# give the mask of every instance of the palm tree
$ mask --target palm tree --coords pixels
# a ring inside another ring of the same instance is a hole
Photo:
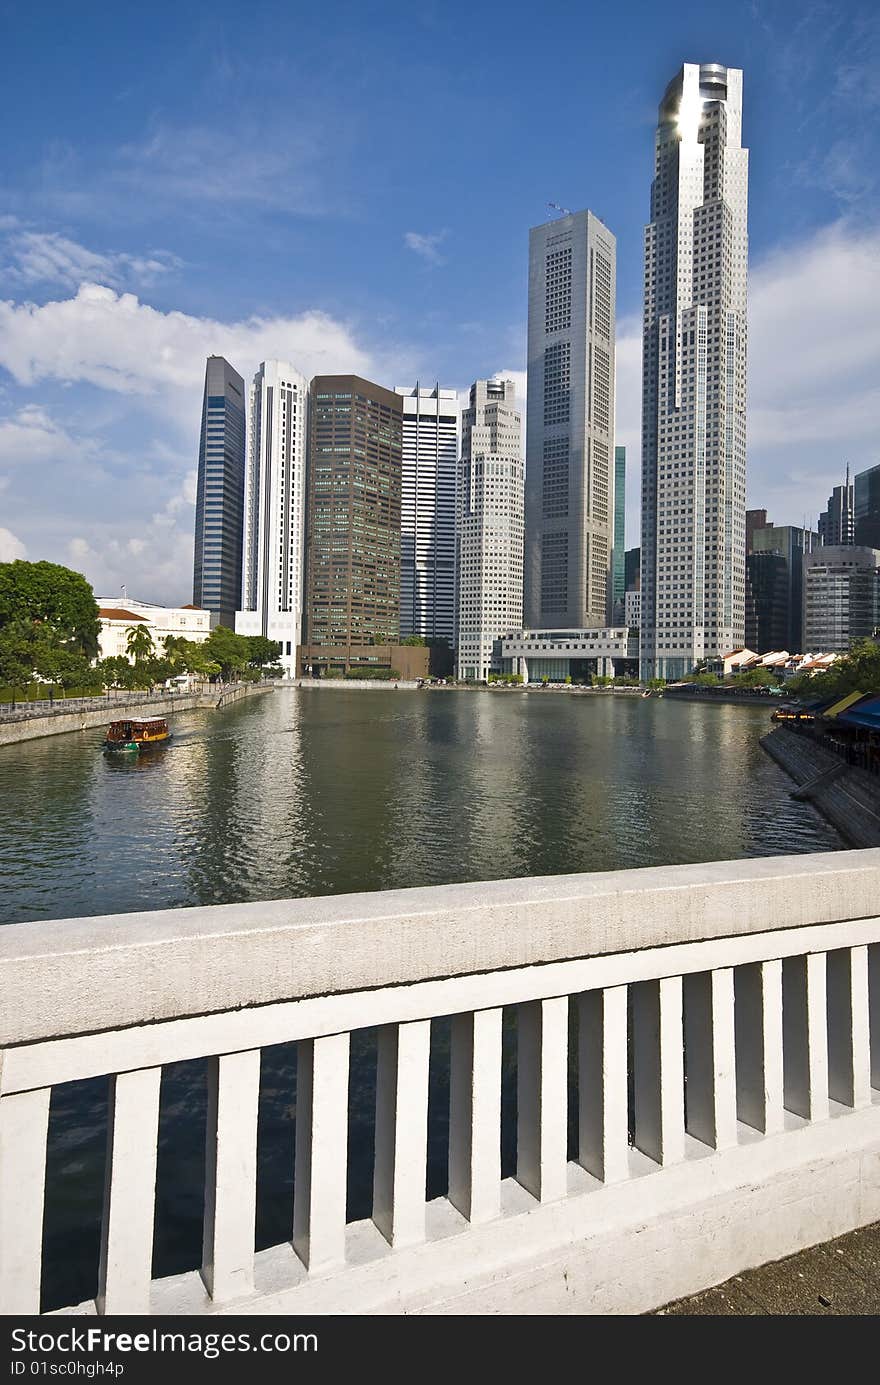
[[[137,663],[144,659],[152,657],[154,653],[154,647],[152,638],[146,626],[129,627],[126,632],[126,654]]]

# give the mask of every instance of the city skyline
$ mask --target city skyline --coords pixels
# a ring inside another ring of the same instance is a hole
[[[206,355],[223,354],[247,378],[263,358],[291,358],[306,375],[350,369],[392,388],[400,380],[441,379],[462,393],[472,378],[511,377],[525,403],[525,241],[552,199],[596,210],[618,239],[617,443],[628,448],[627,544],[638,543],[640,246],[656,93],[683,59],[718,60],[746,70],[746,144],[752,144],[748,504],[767,506],[782,522],[814,524],[847,460],[855,473],[876,465],[876,366],[880,200],[871,120],[855,119],[877,94],[857,78],[861,62],[880,50],[880,22],[869,5],[853,4],[830,24],[787,4],[768,15],[747,5],[709,22],[697,6],[683,6],[671,27],[641,5],[639,44],[604,19],[598,50],[587,43],[583,19],[565,5],[552,10],[569,28],[557,92],[564,111],[584,110],[594,137],[584,143],[556,110],[523,109],[515,87],[489,101],[464,70],[457,79],[468,100],[435,103],[447,68],[418,44],[418,91],[408,70],[377,113],[376,89],[406,42],[394,6],[370,36],[353,23],[342,45],[362,44],[374,62],[360,92],[347,95],[341,137],[331,151],[312,111],[289,152],[268,152],[252,132],[263,101],[281,92],[282,74],[256,60],[264,21],[241,37],[221,4],[209,37],[204,85],[184,86],[182,65],[207,35],[186,16],[173,21],[180,57],[163,76],[134,16],[125,34],[102,36],[120,61],[74,98],[50,55],[58,93],[38,107],[25,62],[13,64],[4,99],[14,101],[25,138],[5,153],[7,178],[0,221],[0,551],[0,557],[59,555],[85,570],[97,589],[135,588],[172,602],[190,591],[183,536],[192,536],[199,391]],[[450,196],[452,169],[414,161],[389,128],[395,118],[412,115],[420,145],[444,132],[443,149],[490,112],[510,133],[463,209]],[[232,147],[245,160],[236,179],[220,177],[198,118],[200,93],[222,85],[234,111]],[[345,57],[309,19],[294,64],[335,71]],[[553,25],[527,41],[515,24],[503,40],[503,55],[516,69],[549,44]],[[9,52],[28,51],[30,19],[16,15]],[[437,31],[438,17],[427,12],[416,19],[423,38]],[[127,520],[110,500],[122,484],[130,497]],[[58,144],[59,101],[65,101],[65,142]],[[77,40],[87,43],[94,19],[85,16]],[[397,186],[406,169],[406,200],[388,193]],[[287,158],[303,176],[287,178]]]

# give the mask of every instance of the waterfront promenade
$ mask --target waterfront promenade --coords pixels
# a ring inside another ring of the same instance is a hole
[[[752,1316],[756,1315],[875,1316],[880,1312],[880,1223],[875,1223],[793,1256],[750,1270],[706,1291],[657,1310],[659,1315],[680,1316]]]
[[[200,708],[223,708],[254,694],[270,691],[273,685],[268,683],[231,683],[224,685],[206,684],[192,691],[113,692],[104,696],[24,702],[0,705],[0,748],[23,741],[72,732],[80,732],[105,725],[121,717],[140,717],[167,716]]]

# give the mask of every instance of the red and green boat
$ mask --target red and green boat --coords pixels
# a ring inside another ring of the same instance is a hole
[[[145,720],[123,719],[111,723],[104,742],[105,754],[137,754],[167,744],[172,735],[165,718],[153,718]]]

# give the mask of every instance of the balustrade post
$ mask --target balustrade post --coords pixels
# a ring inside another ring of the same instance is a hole
[[[768,1135],[780,1132],[784,1129],[783,1095],[782,961],[772,960],[736,967],[734,975],[735,999],[735,1035],[737,1116],[742,1122]]]
[[[48,1122],[51,1088],[41,1089],[0,1097],[0,1315],[37,1315],[40,1310],[43,1221]]]
[[[568,996],[519,1004],[518,1009],[517,1092],[518,1108],[517,1131],[517,1181],[543,1203],[564,1196],[567,1190],[567,1116]]]
[[[856,1108],[870,1104],[870,1061],[868,963],[867,946],[832,950],[827,955],[827,1008],[828,1084],[829,1096],[840,1103]]]
[[[500,1214],[501,1161],[500,1156],[502,1033],[502,1008],[455,1015],[452,1021],[451,1044],[449,1153],[449,1200],[472,1223],[487,1222]]]
[[[870,1083],[872,1088],[880,1090],[880,943],[868,945],[868,981],[869,1015],[870,1068]]]
[[[157,1067],[110,1076],[108,1138],[97,1307],[101,1314],[147,1314],[150,1310],[158,1129],[161,1068]]]
[[[393,1247],[424,1241],[425,1231],[428,1087],[430,1044],[430,1020],[381,1026],[378,1036],[373,1221]]]
[[[627,986],[617,986],[582,994],[578,1001],[579,1137],[579,1161],[582,1166],[606,1183],[618,1181],[628,1176]]]
[[[348,1135],[348,1095],[350,1036],[344,1033],[299,1042],[297,1052],[297,1074],[293,1246],[309,1270],[328,1268],[343,1262],[345,1253],[347,1145]]]
[[[253,1292],[257,1159],[257,1126],[260,1076],[260,1050],[252,1050],[212,1058],[209,1062],[204,1224],[202,1278],[214,1302],[223,1302]]]
[[[828,1118],[828,1050],[825,954],[818,953],[800,957],[785,958],[783,962],[783,1043],[784,1105],[788,1110],[809,1120],[822,1120]]]
[[[736,1105],[733,972],[731,968],[720,968],[690,975],[683,980],[686,1095],[686,1128],[689,1134],[716,1149],[728,1148],[736,1143]]]
[[[635,1146],[662,1165],[678,1162],[684,1155],[684,1097],[682,984],[681,977],[670,977],[655,981],[639,982],[631,987],[633,1026],[633,1063],[635,1110]]]

